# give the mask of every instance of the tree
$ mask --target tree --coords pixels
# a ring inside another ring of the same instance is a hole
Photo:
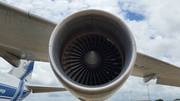
[[[180,99],[178,98],[172,101],[177,101],[175,100],[179,101]]]
[[[156,99],[158,100],[154,100],[157,101],[164,101],[161,99]]]

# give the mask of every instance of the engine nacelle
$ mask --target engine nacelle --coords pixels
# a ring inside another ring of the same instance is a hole
[[[65,87],[68,90],[78,98],[82,100],[104,100],[108,98],[120,88],[130,75],[136,59],[136,47],[134,39],[132,34],[128,27],[124,24],[122,20],[115,16],[111,14],[104,11],[96,10],[84,10],[86,11],[81,11],[73,14],[66,18],[59,24],[57,26],[54,30],[51,36],[49,46],[49,56],[51,65],[53,70],[55,74],[59,80]]]

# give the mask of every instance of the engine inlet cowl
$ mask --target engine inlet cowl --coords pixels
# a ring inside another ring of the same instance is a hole
[[[71,42],[68,47],[65,51],[62,58],[62,67],[67,76],[69,77],[76,82],[81,83],[79,84],[94,86],[104,84],[109,82],[115,78],[119,75],[123,66],[123,58],[121,54],[121,52],[111,40],[101,35],[92,34],[88,34],[88,35],[78,37],[74,39]]]
[[[108,98],[120,88],[129,76],[134,65],[136,58],[136,47],[134,39],[132,34],[128,27],[117,17],[107,12],[98,10],[84,10],[86,11],[81,11],[73,14],[64,19],[61,23],[57,25],[52,34],[49,43],[49,59],[53,70],[55,74],[58,79],[64,86],[68,90],[79,99],[84,100],[96,101],[97,100],[104,100]]]

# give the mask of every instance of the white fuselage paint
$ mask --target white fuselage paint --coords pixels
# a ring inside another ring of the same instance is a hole
[[[25,82],[20,80],[20,79],[11,75],[7,73],[5,73],[1,71],[0,72],[0,101],[14,101],[18,100],[16,101],[23,100],[28,94],[29,96],[30,91],[28,90],[26,86],[22,85],[22,82]],[[17,99],[16,97],[19,93],[20,95],[21,96]],[[23,89],[20,89],[20,85],[21,87]]]

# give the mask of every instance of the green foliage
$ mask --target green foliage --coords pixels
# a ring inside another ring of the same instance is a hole
[[[158,100],[154,100],[157,101],[164,101],[161,99],[156,99]]]

